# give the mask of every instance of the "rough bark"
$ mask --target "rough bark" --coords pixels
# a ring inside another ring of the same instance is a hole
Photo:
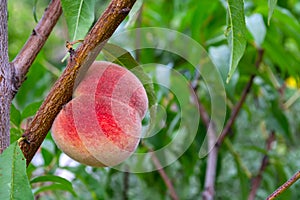
[[[7,13],[7,0],[0,0],[0,153],[2,153],[5,148],[9,146],[10,142],[10,107],[12,99],[12,69],[9,63],[8,54],[8,36]]]

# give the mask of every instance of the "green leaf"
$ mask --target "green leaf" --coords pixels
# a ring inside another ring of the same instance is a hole
[[[33,199],[33,195],[31,190],[26,172],[26,161],[19,147],[17,141],[8,147],[3,153],[0,157],[0,199],[7,200],[24,199],[28,200]]]
[[[280,106],[280,102],[276,101],[271,101],[271,106],[270,111],[273,116],[275,119],[277,123],[288,137],[288,138],[292,140],[292,136],[291,134],[288,120],[285,114]],[[276,130],[281,130],[279,129],[273,129]]]
[[[41,182],[52,182],[56,184],[54,184],[41,187],[35,191],[35,194],[37,194],[43,191],[47,190],[51,190],[56,189],[69,191],[71,193],[75,196],[77,196],[72,186],[72,183],[66,179],[58,176],[52,175],[45,175],[47,176],[42,176],[36,177],[30,181],[31,184]]]
[[[27,106],[26,107],[23,111],[21,115],[21,118],[22,120],[28,117],[33,116],[34,116],[42,103],[42,101],[38,101],[40,102],[35,102],[30,104]]]
[[[243,0],[228,0],[228,19],[229,17],[228,26],[228,41],[231,51],[230,60],[230,64],[228,76],[226,82],[228,83],[230,80],[234,72],[237,67],[239,62],[243,55],[245,51],[246,45],[246,27],[244,13],[244,4]]]
[[[89,30],[92,25],[93,21],[94,23],[94,18],[95,0],[61,0],[62,7],[65,18],[66,18],[67,24],[69,30],[70,38],[74,41],[79,39],[83,39]]]
[[[19,127],[19,126],[21,122],[21,114],[19,110],[13,105],[15,104],[11,104],[10,115],[10,119],[13,124],[17,127]]]
[[[61,190],[67,191],[71,193],[73,196],[77,196],[73,189],[72,187],[72,189],[62,184],[55,184],[54,182],[54,184],[43,186],[37,189],[34,193],[36,195],[42,192],[46,191]]]
[[[34,0],[33,7],[33,11],[32,9],[33,15],[35,22],[38,22],[36,11],[37,3],[38,0]]]
[[[22,136],[23,132],[23,130],[19,128],[11,128],[10,131],[10,142],[11,144],[15,142]]]
[[[268,25],[270,25],[270,21],[272,16],[277,3],[277,0],[268,0],[268,8],[269,6],[268,15]]]

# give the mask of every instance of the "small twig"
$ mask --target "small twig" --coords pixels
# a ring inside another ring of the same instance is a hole
[[[174,200],[179,200],[179,199],[171,181],[164,170],[161,164],[154,151],[144,143],[143,142],[143,146],[151,153],[151,158],[155,166],[163,180],[168,189],[168,190],[170,193],[170,197]]]
[[[196,101],[198,102],[198,107],[201,118],[203,122],[207,129],[208,144],[208,148],[209,152],[207,160],[205,180],[204,187],[204,191],[202,192],[202,196],[203,200],[212,200],[214,196],[215,191],[214,189],[214,185],[216,174],[216,165],[218,152],[218,148],[215,148],[216,139],[216,135],[215,130],[213,124],[214,123],[210,124],[210,118],[207,112],[204,107],[196,96],[194,96]],[[199,82],[200,75],[198,72],[195,77],[195,81],[193,85],[191,82],[191,89],[192,87],[196,94],[196,92],[199,86],[198,82]]]
[[[166,173],[161,165],[161,164],[157,157],[156,157],[154,152],[152,152],[152,154],[151,159],[152,159],[154,163],[157,168],[160,175],[164,181],[170,193],[171,198],[174,200],[179,200],[178,196],[177,195],[175,190],[171,181],[168,177]]]
[[[203,199],[210,200],[214,198],[214,186],[216,173],[216,169],[218,150],[221,145],[226,137],[229,133],[232,126],[251,88],[255,77],[255,75],[251,75],[249,80],[242,93],[241,97],[239,101],[232,110],[231,115],[217,141],[216,138],[216,134],[209,122],[209,117],[207,113],[202,105],[197,98],[201,118],[208,129],[207,134],[208,132],[208,147],[210,151],[208,155],[207,161],[205,183],[205,189],[202,194]],[[257,59],[255,63],[257,69],[261,64],[264,52],[262,49],[258,49],[258,55]],[[198,88],[197,84],[194,86],[192,86],[196,94]],[[214,147],[209,146],[214,144]]]
[[[262,178],[263,173],[266,168],[267,167],[269,163],[269,159],[268,155],[264,155],[264,157],[263,157],[259,171],[256,177],[252,180],[251,189],[248,199],[249,200],[254,200],[258,189],[260,185]],[[275,132],[273,131],[272,130],[266,142],[266,150],[267,152],[271,150],[272,143],[275,141]]]
[[[273,200],[277,197],[282,193],[285,191],[299,179],[300,179],[300,171],[299,171],[293,175],[290,179],[281,186],[269,196],[268,196],[266,200]]]
[[[204,191],[202,192],[202,196],[203,200],[212,200],[214,196],[215,191],[214,186],[216,174],[217,157],[218,153],[218,148],[215,148],[216,138],[217,140],[215,130],[213,125],[210,125],[210,121],[209,116],[202,104],[198,100],[198,105],[201,118],[207,129],[208,145],[208,150],[210,150],[208,155],[206,169],[205,180],[204,187]]]

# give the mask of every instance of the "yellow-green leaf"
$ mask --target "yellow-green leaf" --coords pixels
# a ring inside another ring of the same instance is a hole
[[[232,75],[236,69],[240,60],[242,57],[245,51],[246,45],[246,28],[244,12],[244,4],[243,0],[228,0],[228,30],[227,28],[228,34],[228,41],[231,51],[228,76],[226,82],[228,83],[230,80]]]

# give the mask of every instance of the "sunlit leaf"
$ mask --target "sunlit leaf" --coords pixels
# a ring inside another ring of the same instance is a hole
[[[14,106],[14,104],[11,105],[10,114],[10,119],[13,124],[17,127],[19,127],[21,120],[21,114],[19,110]]]
[[[95,0],[61,0],[62,7],[64,15],[66,19],[69,31],[70,38],[74,41],[78,39],[83,39],[87,33],[91,26],[94,20],[94,16]]]
[[[52,182],[57,184],[52,184],[51,186],[41,187],[34,193],[37,194],[40,192],[47,190],[51,190],[56,189],[69,191],[71,193],[75,196],[76,196],[76,194],[72,186],[72,183],[66,179],[58,176],[52,175],[48,175],[44,176],[39,176],[35,178],[30,181],[31,184],[35,183],[44,182]]]
[[[268,0],[268,8],[269,6],[268,15],[268,25],[270,25],[270,21],[272,16],[277,3],[277,0]]]
[[[0,199],[6,200],[13,199],[24,199],[29,200],[33,199],[33,195],[30,187],[26,172],[26,161],[21,150],[20,149],[17,142],[15,142],[8,147],[3,153],[0,157]]]
[[[243,0],[228,0],[228,19],[229,17],[228,26],[228,41],[231,51],[230,60],[230,64],[229,62],[230,67],[228,75],[226,82],[228,83],[230,80],[234,72],[237,67],[239,62],[243,55],[245,51],[246,45],[246,27],[244,13],[244,5]]]

